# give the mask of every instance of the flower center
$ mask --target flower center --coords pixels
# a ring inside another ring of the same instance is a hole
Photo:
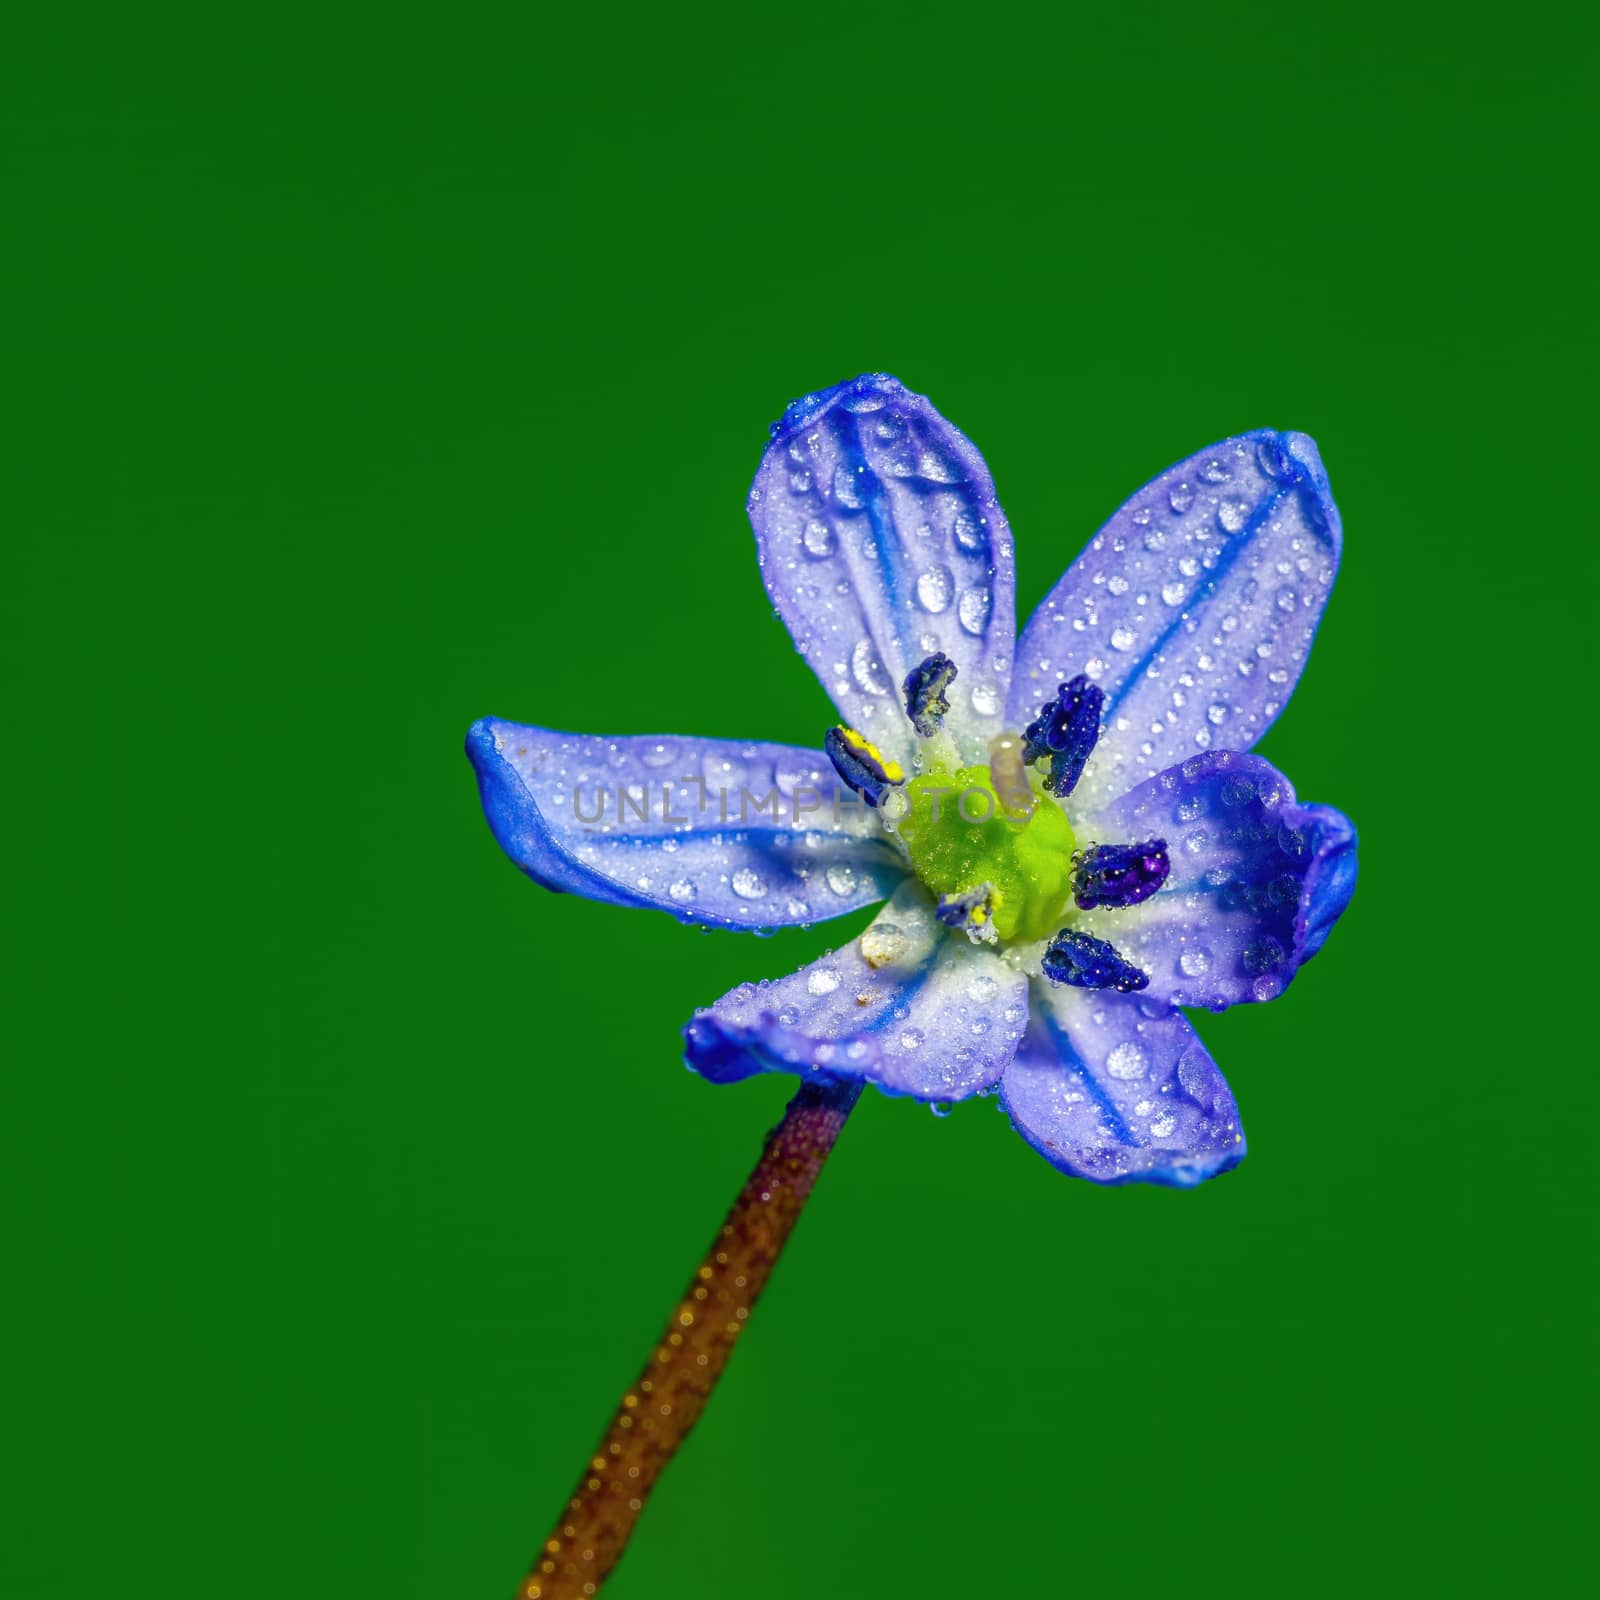
[[[1032,941],[1047,938],[1059,928],[1072,891],[1074,836],[1064,811],[1049,795],[1029,787],[1025,798],[1009,781],[1003,798],[989,766],[936,767],[912,779],[905,787],[905,803],[894,825],[920,880],[937,896],[961,896],[979,926],[988,918],[1000,939]]]

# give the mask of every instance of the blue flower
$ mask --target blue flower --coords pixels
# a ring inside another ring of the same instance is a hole
[[[1238,1164],[1246,1148],[1233,1095],[1180,1006],[1216,1008],[1276,998],[1321,945],[1355,888],[1356,833],[1337,810],[1300,802],[1286,778],[1250,751],[1288,703],[1338,568],[1341,528],[1316,447],[1305,435],[1264,430],[1226,440],[1174,466],[1125,502],[1015,636],[1013,539],[982,456],[930,404],[887,375],[868,375],[793,403],[775,426],[747,502],[767,592],[843,719],[812,749],[667,736],[581,736],[484,718],[467,737],[488,820],[512,861],[547,888],[667,911],[686,922],[753,930],[818,921],[888,898],[860,938],[783,979],[743,984],[696,1014],[685,1030],[688,1065],[717,1083],[768,1071],[860,1077],[887,1092],[943,1103],[996,1091],[1017,1130],[1058,1168],[1100,1182],[1195,1183]]]

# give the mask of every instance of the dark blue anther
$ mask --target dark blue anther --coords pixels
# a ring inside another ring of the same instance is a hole
[[[945,926],[965,931],[973,942],[994,942],[997,936],[993,922],[996,894],[992,884],[986,882],[970,890],[942,895],[935,909],[936,919]]]
[[[1045,977],[1055,983],[1091,990],[1111,988],[1123,993],[1145,989],[1149,981],[1148,975],[1121,957],[1110,943],[1082,932],[1066,929],[1053,936],[1042,957],[1042,969]]]
[[[1075,904],[1083,911],[1103,907],[1125,908],[1138,904],[1158,892],[1169,876],[1170,864],[1166,842],[1158,838],[1130,845],[1092,845],[1075,853],[1073,880]]]
[[[847,727],[833,727],[825,736],[824,749],[842,781],[873,807],[878,807],[889,790],[905,781],[903,769],[896,763],[886,758],[862,735]]]
[[[1049,759],[1049,772],[1042,782],[1046,790],[1061,798],[1072,792],[1098,740],[1104,696],[1102,690],[1081,673],[1059,687],[1056,697],[1044,705],[1035,720],[1024,731],[1023,761],[1026,765]]]
[[[942,652],[937,652],[924,660],[907,675],[903,687],[907,714],[919,737],[929,738],[937,732],[950,708],[945,692],[957,675],[956,664]]]

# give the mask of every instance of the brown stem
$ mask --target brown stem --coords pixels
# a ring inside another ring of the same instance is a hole
[[[518,1600],[575,1600],[595,1594],[622,1554],[654,1482],[693,1427],[725,1367],[750,1312],[799,1217],[822,1166],[859,1093],[859,1082],[805,1082],[766,1141],[762,1154],[666,1327],[643,1372],[625,1395],[605,1435],[589,1460],[566,1508],[518,1590]]]

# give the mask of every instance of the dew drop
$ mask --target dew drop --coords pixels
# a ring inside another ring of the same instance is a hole
[[[928,612],[938,614],[948,609],[954,593],[954,580],[950,569],[943,565],[936,565],[922,572],[916,580],[916,593],[919,604]]]
[[[983,541],[982,527],[978,520],[969,510],[959,510],[953,520],[952,529],[955,540],[961,548],[970,552],[976,552],[982,547]]]
[[[767,891],[767,887],[761,875],[750,868],[741,868],[733,873],[731,881],[735,894],[744,899],[751,900],[764,897]]]
[[[807,554],[812,558],[821,559],[831,556],[837,547],[833,529],[825,522],[818,518],[811,518],[806,521],[802,533],[802,544]]]
[[[1196,948],[1185,950],[1180,957],[1179,962],[1180,969],[1185,976],[1192,977],[1202,976],[1209,970],[1211,963],[1209,954],[1203,950]]]
[[[859,943],[862,955],[867,964],[875,969],[896,961],[904,954],[908,946],[907,938],[899,926],[891,922],[877,922],[867,928],[860,937]]]
[[[1192,506],[1195,496],[1195,490],[1186,482],[1182,482],[1169,490],[1168,499],[1172,512],[1180,515],[1187,512]]]
[[[992,593],[987,589],[972,588],[963,593],[958,604],[958,617],[962,629],[973,636],[981,636],[987,627],[992,607]]]
[[[854,870],[846,863],[835,863],[826,868],[825,879],[828,887],[834,894],[842,897],[850,895],[856,887],[856,876]]]
[[[835,970],[827,968],[818,968],[808,974],[806,986],[809,993],[818,997],[825,996],[835,991],[840,985],[840,976]]]
[[[1106,1069],[1112,1077],[1124,1081],[1134,1080],[1143,1076],[1146,1064],[1145,1054],[1139,1045],[1131,1041],[1123,1041],[1112,1049],[1106,1059]]]
[[[1137,637],[1131,629],[1120,627],[1113,630],[1110,636],[1110,642],[1113,648],[1120,652],[1126,652],[1132,649]]]
[[[851,671],[856,682],[864,692],[877,696],[884,696],[890,693],[890,684],[871,640],[863,637],[854,647],[851,657]]]
[[[948,1117],[953,1109],[952,1103],[947,1101],[932,1101],[930,1105],[930,1111],[934,1116],[942,1119]]]
[[[1167,1138],[1176,1130],[1177,1121],[1174,1115],[1168,1111],[1163,1111],[1150,1122],[1150,1133],[1157,1138]]]
[[[1229,534],[1238,533],[1246,524],[1248,517],[1248,507],[1245,501],[1223,499],[1218,507],[1218,521],[1222,529]]]
[[[901,1032],[899,1039],[902,1048],[906,1050],[915,1050],[923,1044],[925,1036],[921,1029],[914,1027],[908,1027]]]
[[[988,716],[996,714],[1000,708],[1000,699],[998,691],[993,684],[979,683],[973,686],[970,699],[974,709],[979,715]]]
[[[1181,605],[1187,596],[1187,585],[1176,581],[1163,584],[1161,591],[1161,598],[1167,606],[1177,607]]]
[[[1290,471],[1290,463],[1286,453],[1277,440],[1272,438],[1258,440],[1256,450],[1258,464],[1265,475],[1273,479],[1281,479],[1288,476]]]
[[[993,1000],[998,992],[999,984],[991,975],[979,973],[968,982],[967,993],[971,999],[981,1004]]]
[[[680,878],[671,883],[668,890],[669,896],[673,899],[679,901],[686,901],[694,898],[696,891],[693,882],[686,878]]]

